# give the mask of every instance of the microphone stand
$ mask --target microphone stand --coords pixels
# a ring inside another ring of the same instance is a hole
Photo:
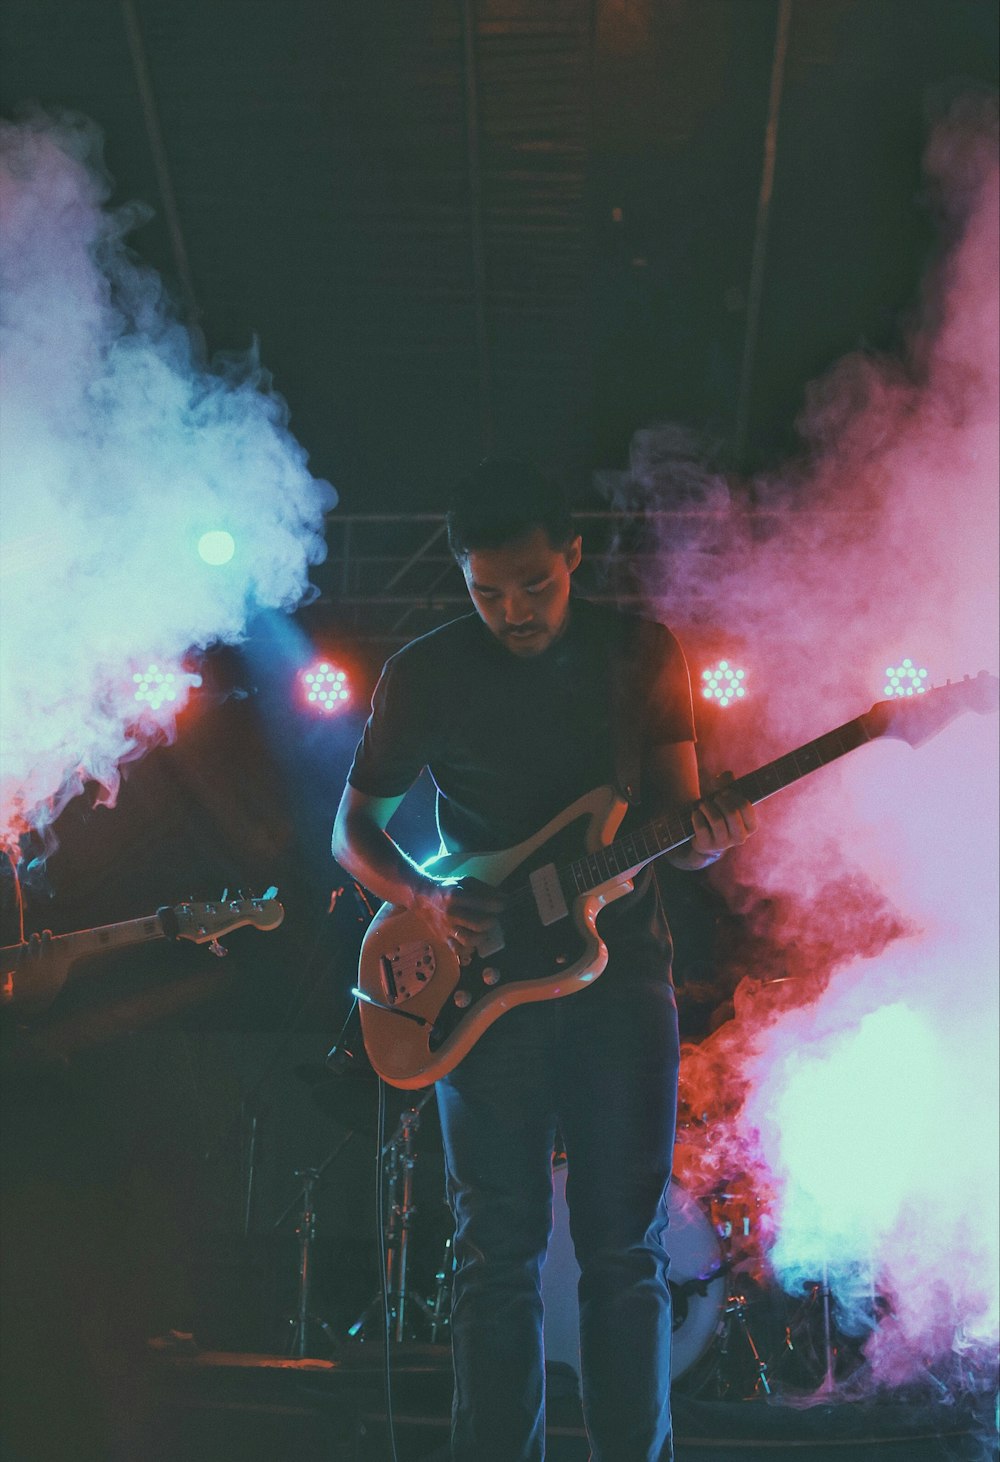
[[[288,1204],[273,1226],[276,1231],[300,1203],[301,1208],[295,1232],[299,1247],[297,1303],[294,1316],[289,1320],[292,1330],[288,1352],[292,1356],[303,1358],[308,1355],[308,1332],[310,1323],[320,1329],[333,1349],[338,1347],[337,1338],[328,1320],[312,1311],[312,1248],[316,1233],[316,1216],[313,1192],[326,1171],[353,1135],[349,1132],[330,1153],[319,1168],[307,1168],[295,1171],[294,1177],[302,1180],[302,1192]]]

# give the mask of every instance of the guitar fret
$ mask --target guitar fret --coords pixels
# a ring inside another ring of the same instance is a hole
[[[778,764],[775,763],[754,774],[750,780],[760,785],[762,791],[776,790],[780,788],[782,780]]]

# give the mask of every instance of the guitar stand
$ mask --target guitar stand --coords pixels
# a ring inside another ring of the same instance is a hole
[[[384,1292],[380,1289],[347,1332],[352,1339],[362,1336],[375,1315],[383,1313],[383,1304],[388,1301],[386,1332],[389,1338],[398,1343],[412,1337],[408,1334],[409,1306],[415,1307],[430,1324],[434,1339],[443,1322],[440,1315],[442,1296],[440,1281],[435,1301],[430,1303],[410,1288],[408,1262],[409,1240],[416,1212],[413,1196],[413,1176],[416,1163],[415,1138],[420,1126],[420,1111],[433,1094],[431,1087],[415,1106],[403,1112],[396,1130],[382,1151],[387,1197],[387,1210],[384,1226],[386,1260]]]

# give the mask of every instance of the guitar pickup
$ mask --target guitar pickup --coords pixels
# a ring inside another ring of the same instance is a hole
[[[548,926],[567,916],[568,908],[555,864],[550,863],[533,871],[529,876],[529,880],[540,921],[543,926]]]

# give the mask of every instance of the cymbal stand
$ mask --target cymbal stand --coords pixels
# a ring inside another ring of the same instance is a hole
[[[298,1298],[295,1316],[290,1322],[293,1328],[289,1348],[289,1355],[303,1358],[308,1355],[308,1331],[310,1324],[319,1328],[333,1347],[337,1345],[336,1337],[330,1325],[324,1318],[313,1313],[310,1308],[311,1298],[312,1264],[311,1250],[315,1235],[316,1220],[313,1191],[321,1175],[320,1169],[309,1168],[295,1171],[295,1176],[303,1181],[301,1213],[295,1232],[299,1244]]]
[[[446,1328],[450,1322],[449,1304],[452,1291],[453,1277],[455,1266],[453,1237],[449,1236],[446,1241],[441,1264],[435,1275],[435,1290],[431,1308],[432,1314],[430,1335],[431,1343],[437,1343],[440,1331]]]
[[[823,1263],[821,1289],[824,1348],[824,1376],[819,1391],[827,1394],[832,1393],[835,1388],[835,1349],[833,1341],[831,1318],[831,1294],[828,1267],[825,1259]]]
[[[433,1326],[437,1322],[434,1307],[409,1287],[408,1258],[409,1240],[416,1212],[413,1194],[413,1176],[416,1163],[415,1139],[420,1127],[420,1111],[433,1094],[431,1088],[415,1106],[403,1112],[396,1130],[381,1154],[385,1169],[387,1199],[385,1221],[385,1247],[386,1251],[385,1294],[388,1300],[390,1325],[386,1327],[391,1338],[400,1343],[407,1338],[408,1307],[411,1302]],[[347,1332],[353,1338],[363,1332],[373,1314],[382,1309],[383,1297],[380,1291]]]
[[[854,1328],[847,1335],[837,1324],[828,1263],[824,1259],[819,1280],[810,1286],[804,1298],[785,1324],[784,1359],[787,1365],[794,1364],[817,1394],[831,1396],[863,1360],[864,1335]],[[851,1288],[851,1276],[841,1273],[838,1282],[838,1292],[856,1319],[860,1316],[862,1304],[867,1308],[867,1325],[873,1331],[885,1309],[875,1288],[874,1269],[870,1262],[853,1277],[855,1287]]]
[[[719,1363],[716,1373],[716,1387],[720,1398],[733,1387],[732,1372],[727,1373],[727,1364],[732,1358],[732,1343],[734,1330],[738,1329],[750,1354],[756,1375],[752,1394],[762,1393],[770,1397],[772,1391],[767,1364],[758,1348],[747,1319],[747,1298],[743,1293],[729,1292],[726,1297],[723,1313],[725,1319],[719,1343]],[[730,1273],[733,1267],[733,1224],[731,1218],[723,1216],[714,1226],[722,1242],[726,1258],[717,1273]],[[730,1195],[720,1194],[721,1199],[727,1199]]]
[[[750,1352],[756,1374],[753,1390],[754,1394],[762,1391],[767,1396],[771,1396],[771,1386],[768,1373],[768,1367],[757,1346],[747,1320],[747,1298],[742,1294],[732,1294],[727,1296],[725,1307],[723,1312],[726,1318],[720,1344],[720,1373],[730,1355],[730,1347],[734,1328],[738,1327]]]

